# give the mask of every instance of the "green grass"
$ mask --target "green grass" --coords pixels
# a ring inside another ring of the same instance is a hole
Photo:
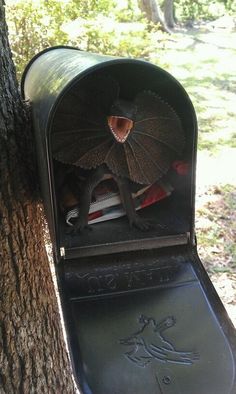
[[[214,155],[221,149],[222,145],[230,147],[236,147],[236,122],[235,107],[236,77],[235,71],[236,57],[236,32],[224,31],[218,33],[195,31],[187,34],[176,34],[165,46],[165,50],[158,52],[158,57],[150,56],[150,60],[158,64],[166,66],[168,70],[181,82],[186,89],[192,100],[197,114],[199,125],[199,142],[198,149],[203,150],[208,150]]]

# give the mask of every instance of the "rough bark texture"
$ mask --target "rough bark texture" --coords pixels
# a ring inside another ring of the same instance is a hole
[[[42,212],[42,207],[39,201],[35,198],[37,186],[32,180],[37,179],[33,158],[32,150],[33,144],[26,109],[19,96],[17,88],[14,65],[11,58],[7,36],[3,1],[0,0],[0,369],[0,393],[12,394],[19,393],[57,393],[75,393],[72,380],[70,366],[65,348],[56,298],[48,261],[44,245],[44,234]]]

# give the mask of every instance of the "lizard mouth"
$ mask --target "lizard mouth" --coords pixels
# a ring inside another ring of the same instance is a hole
[[[124,143],[128,137],[131,130],[133,126],[133,121],[129,119],[124,117],[114,116],[108,116],[107,121],[108,121],[108,125],[113,135],[117,142],[122,143]]]

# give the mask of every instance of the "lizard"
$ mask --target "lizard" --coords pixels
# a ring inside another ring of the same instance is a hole
[[[88,227],[88,214],[93,190],[106,174],[111,174],[117,183],[124,208],[127,214],[130,226],[145,231],[151,227],[150,221],[142,219],[135,210],[130,189],[132,182],[142,185],[150,185],[159,180],[169,169],[173,161],[179,158],[183,150],[185,142],[184,132],[180,119],[174,109],[153,91],[145,90],[138,92],[132,100],[122,97],[118,83],[113,77],[100,75],[86,77],[66,95],[59,105],[52,129],[52,145],[53,157],[60,162],[85,169],[90,171],[84,183],[82,193],[80,190],[79,207],[79,215],[72,232],[80,232]]]

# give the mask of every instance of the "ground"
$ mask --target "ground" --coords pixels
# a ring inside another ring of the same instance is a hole
[[[221,298],[235,326],[236,326],[236,237],[236,174],[233,170],[236,166],[236,149],[222,149],[222,153],[214,157],[203,154],[206,152],[199,152],[198,158],[197,179],[196,214],[196,229],[199,254],[217,291]],[[222,170],[216,170],[223,161],[226,173]],[[208,178],[206,174],[212,171],[213,176]],[[235,177],[234,181],[227,176],[227,173]]]
[[[235,72],[236,54],[236,33],[233,25],[229,26],[225,25],[219,27],[211,24],[207,24],[188,31],[180,31],[169,38],[166,44],[166,49],[161,56],[153,54],[150,59],[156,63],[160,62],[167,66],[168,70],[183,84],[191,98],[196,110],[199,126],[199,135],[197,169],[196,218],[196,230],[199,255],[208,272],[211,279],[226,308],[231,319],[236,327],[236,188],[236,117],[235,113],[236,93],[236,76]]]

